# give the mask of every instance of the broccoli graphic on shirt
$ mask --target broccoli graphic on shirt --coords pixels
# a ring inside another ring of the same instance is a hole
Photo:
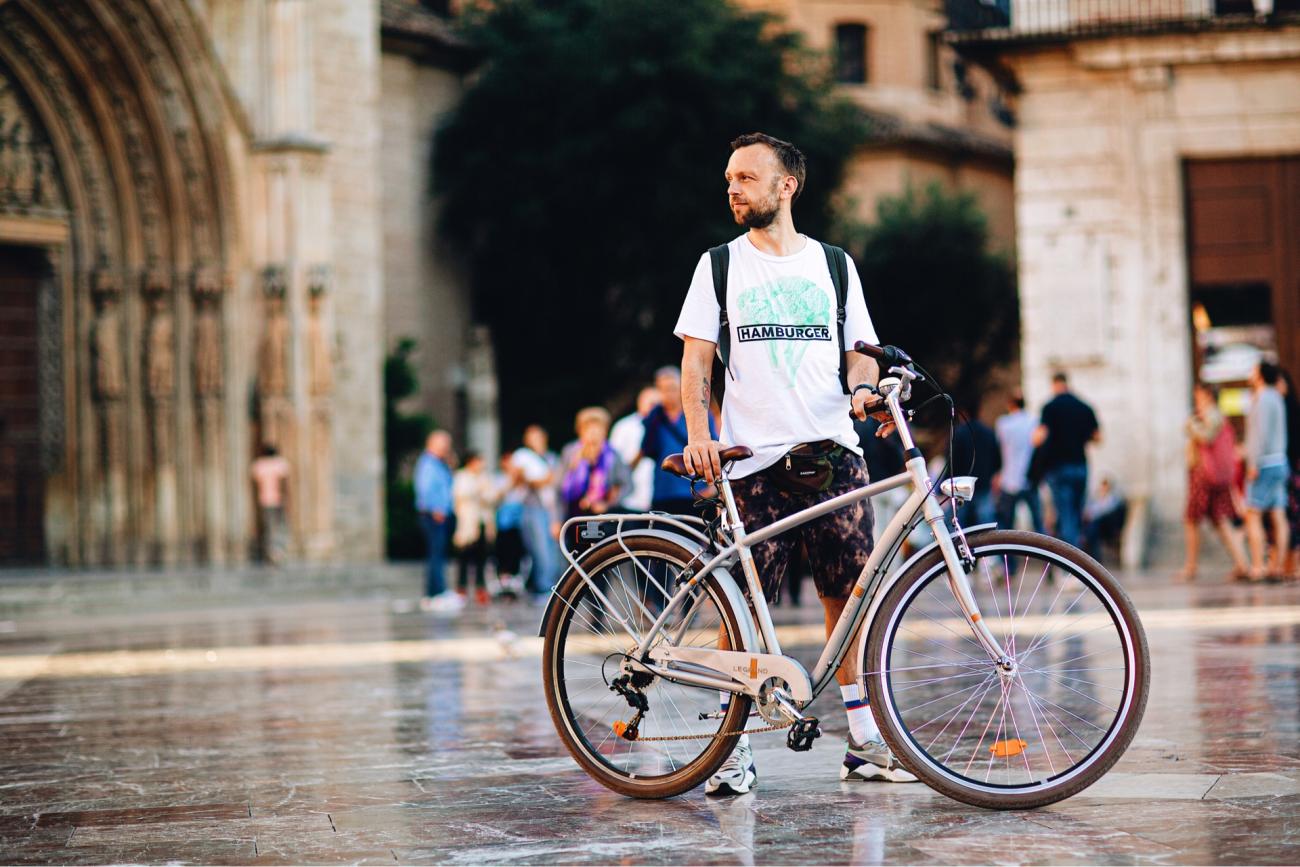
[[[798,372],[811,341],[831,339],[831,301],[824,290],[811,280],[796,276],[784,276],[773,281],[743,290],[738,297],[737,337],[741,343],[759,340],[764,342],[772,369],[789,389],[794,389]]]

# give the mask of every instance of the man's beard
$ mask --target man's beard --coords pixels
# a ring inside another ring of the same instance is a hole
[[[765,229],[773,223],[779,213],[780,201],[779,196],[774,194],[764,203],[758,203],[750,202],[746,211],[742,213],[732,212],[736,223],[748,229]]]

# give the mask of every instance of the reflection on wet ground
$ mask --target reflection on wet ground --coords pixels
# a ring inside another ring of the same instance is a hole
[[[1295,863],[1300,834],[1300,590],[1283,587],[1172,587],[1139,575],[1127,581],[1147,621],[1153,661],[1151,700],[1137,741],[1109,776],[1081,795],[1050,808],[1024,813],[993,813],[957,804],[919,785],[845,784],[837,779],[844,715],[829,694],[814,705],[828,731],[811,753],[790,753],[779,735],[756,736],[761,786],[751,795],[719,803],[697,791],[666,802],[636,802],[610,793],[584,777],[558,742],[541,694],[535,607],[476,609],[456,623],[373,600],[23,622],[0,632],[0,862],[405,863]],[[806,641],[796,654],[811,664],[819,611],[782,612],[787,635]]]

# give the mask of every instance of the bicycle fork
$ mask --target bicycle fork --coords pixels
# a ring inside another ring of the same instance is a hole
[[[964,534],[958,525],[956,536],[949,532],[942,508],[933,497],[927,497],[924,506],[924,519],[930,527],[947,566],[949,587],[977,641],[985,650],[1001,674],[1010,677],[1016,673],[1015,661],[1010,657],[984,621],[972,591],[968,574],[974,568],[975,562]],[[923,458],[915,457],[907,462],[908,469],[924,484],[929,484]]]

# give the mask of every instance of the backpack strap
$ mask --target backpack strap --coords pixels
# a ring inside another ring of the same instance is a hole
[[[724,244],[709,249],[715,294],[719,308],[719,331],[717,347],[718,356],[724,368],[730,375],[729,359],[731,336],[727,306],[727,285],[729,266],[729,246]]]
[[[842,248],[820,241],[824,250],[836,297],[836,317],[839,352],[840,378],[844,394],[850,394],[847,378],[847,360],[845,350],[844,328],[846,319],[846,306],[848,278],[847,273],[847,256]]]

